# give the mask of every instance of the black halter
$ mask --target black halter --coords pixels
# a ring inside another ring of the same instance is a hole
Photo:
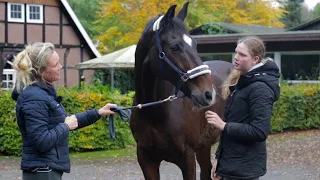
[[[209,74],[212,72],[211,71],[207,65],[201,65],[197,67],[186,72],[184,72],[175,65],[168,59],[161,45],[160,35],[159,30],[159,25],[161,20],[163,16],[161,16],[154,22],[153,27],[154,25],[153,30],[155,31],[155,35],[158,49],[159,53],[159,57],[160,59],[165,61],[175,72],[179,74],[180,78],[180,80],[175,87],[175,94],[174,94],[176,97],[183,83],[187,81],[203,74]],[[157,22],[158,24],[158,25],[156,24]]]

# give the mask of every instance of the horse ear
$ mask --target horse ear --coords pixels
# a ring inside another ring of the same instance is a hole
[[[187,15],[187,13],[189,2],[186,2],[183,7],[180,11],[176,17],[182,20],[183,21],[184,21]]]
[[[164,24],[164,26],[170,23],[174,17],[175,13],[175,9],[177,5],[172,5],[168,10],[163,18],[164,22],[163,26]]]

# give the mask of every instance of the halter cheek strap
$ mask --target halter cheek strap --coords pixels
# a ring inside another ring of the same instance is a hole
[[[161,21],[164,16],[162,15],[154,22],[153,26],[153,30],[155,33],[156,40],[159,53],[159,57],[160,59],[165,61],[175,72],[179,74],[180,78],[180,80],[176,86],[175,94],[176,96],[181,87],[183,83],[190,79],[196,78],[197,77],[201,75],[207,74],[211,74],[211,70],[210,70],[208,65],[201,65],[194,68],[185,72],[183,71],[179,68],[171,61],[168,58],[162,48],[160,38],[160,33],[159,33]]]

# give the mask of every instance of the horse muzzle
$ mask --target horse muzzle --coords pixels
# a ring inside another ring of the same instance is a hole
[[[216,100],[216,92],[214,88],[210,89],[209,89],[201,93],[198,91],[192,92],[191,95],[191,99],[193,103],[194,106],[198,108],[205,108],[210,106],[214,104]]]

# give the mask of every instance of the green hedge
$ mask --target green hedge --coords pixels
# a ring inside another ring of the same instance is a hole
[[[0,91],[0,142],[0,154],[13,155],[19,155],[21,152],[21,143],[22,143],[19,130],[16,121],[15,111],[14,109],[15,103],[16,102],[11,99],[11,92],[1,91],[1,88]]]
[[[279,100],[275,103],[272,120],[272,133],[281,132],[287,130],[298,130],[305,129],[320,128],[320,84],[307,85],[303,84],[295,85],[281,84],[281,95]],[[129,124],[119,120],[118,116],[116,116],[115,126],[117,138],[114,140],[109,137],[109,132],[107,127],[108,123],[108,119],[103,119],[92,125],[72,132],[69,138],[70,151],[82,151],[118,149],[135,143],[129,128]],[[129,106],[132,104],[133,92],[126,94],[122,94],[118,91],[111,92],[110,87],[96,85],[90,87],[86,86],[79,92],[76,87],[71,89],[59,88],[57,93],[64,97],[62,103],[69,114],[81,112],[91,108],[100,107],[109,102],[124,106]],[[11,92],[0,91],[0,154],[11,155],[20,155],[21,151],[21,137],[16,122],[14,107],[16,102],[11,99]]]
[[[272,133],[279,132],[286,130],[300,130],[307,129],[320,128],[320,84],[286,84],[282,83],[281,86],[281,95],[279,100],[275,103],[273,113],[271,124],[272,129],[271,130]]]
[[[108,125],[108,121],[107,117],[100,120],[94,124],[75,131],[72,131],[69,137],[69,146],[71,151],[81,151],[102,150],[119,149],[134,144],[134,140],[130,130],[128,123],[120,121],[119,117],[115,115],[115,123],[116,139],[111,139],[109,135]],[[131,106],[134,93],[122,94],[117,90],[111,91],[109,87],[103,86],[94,86],[90,87],[85,87],[79,92],[75,86],[73,89],[58,88],[57,93],[63,97],[62,103],[68,114],[72,114],[82,112],[94,108],[98,108],[109,102],[124,106]],[[0,154],[9,155],[21,155],[21,138],[16,121],[14,107],[16,102],[11,99],[11,92],[3,91],[0,94],[0,100],[1,104],[0,109]]]

